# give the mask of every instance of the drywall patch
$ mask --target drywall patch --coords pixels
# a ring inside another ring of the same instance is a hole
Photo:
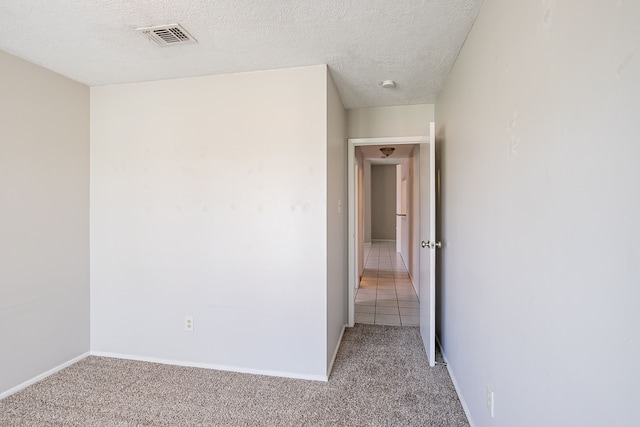
[[[549,31],[551,26],[556,6],[557,0],[542,0],[543,20],[543,28],[547,31]]]
[[[520,143],[521,137],[517,134],[516,129],[519,115],[518,110],[514,110],[510,117],[509,122],[508,130],[509,134],[509,140],[508,153],[509,157],[517,155],[517,149]]]

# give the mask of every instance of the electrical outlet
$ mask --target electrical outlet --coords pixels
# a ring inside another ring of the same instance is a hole
[[[486,404],[492,418],[494,417],[494,392],[491,387],[487,384],[487,397]]]
[[[184,322],[185,331],[193,332],[194,328],[194,321],[193,316],[189,315],[185,316],[185,324]]]

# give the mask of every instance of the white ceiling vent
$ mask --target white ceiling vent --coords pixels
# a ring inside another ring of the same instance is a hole
[[[138,28],[135,30],[141,32],[144,34],[150,39],[160,46],[166,46],[197,42],[197,40],[192,36],[179,24],[170,24],[166,25],[162,25],[149,27]]]

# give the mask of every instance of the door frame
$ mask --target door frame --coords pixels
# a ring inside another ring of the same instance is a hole
[[[428,136],[411,136],[407,137],[388,137],[366,138],[348,138],[348,213],[349,211],[348,225],[348,326],[352,328],[355,324],[355,290],[359,280],[358,261],[358,239],[362,238],[357,233],[359,225],[359,217],[357,209],[357,193],[355,172],[357,163],[355,156],[355,149],[357,146],[376,145],[393,145],[420,144],[429,142]]]

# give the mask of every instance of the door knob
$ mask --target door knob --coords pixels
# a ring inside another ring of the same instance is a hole
[[[442,243],[440,242],[422,241],[421,243],[421,247],[424,248],[429,248],[431,249],[440,248],[442,247]]]

